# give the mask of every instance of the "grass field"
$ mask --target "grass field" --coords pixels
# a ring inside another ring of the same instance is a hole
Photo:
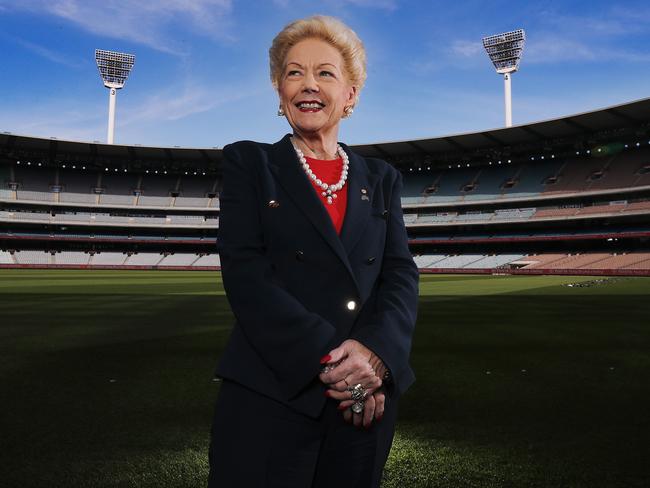
[[[589,287],[567,287],[562,284],[592,281],[593,277],[483,276],[422,276],[420,308],[412,359],[418,380],[401,401],[398,429],[385,474],[384,487],[650,487],[650,278],[619,278]],[[0,487],[204,487],[212,406],[219,386],[212,373],[233,321],[217,272],[0,270],[0,374],[2,389],[0,408]]]

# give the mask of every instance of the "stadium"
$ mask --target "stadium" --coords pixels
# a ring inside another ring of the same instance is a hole
[[[420,272],[420,305],[412,358],[418,381],[402,400],[397,434],[384,475],[382,487],[646,487],[650,482],[647,452],[650,429],[648,420],[650,251],[650,98],[590,111],[506,128],[437,137],[350,146],[359,155],[384,159],[403,173],[402,207],[411,251]],[[222,151],[218,148],[126,145],[0,133],[0,266],[3,402],[0,423],[4,447],[0,456],[3,486],[129,487],[204,486],[206,477],[210,419],[219,381],[212,373],[234,322],[221,280],[218,249]]]
[[[650,138],[648,134],[650,99],[623,105],[554,120],[484,132],[428,139],[357,146],[353,149],[362,155],[386,159],[404,173],[403,211],[417,265],[423,272],[604,275],[650,275]],[[0,135],[2,165],[0,259],[1,267],[38,267],[218,270],[219,262],[215,244],[218,235],[220,150],[143,147],[73,142],[4,134]]]

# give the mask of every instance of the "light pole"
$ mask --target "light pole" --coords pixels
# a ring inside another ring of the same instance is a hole
[[[105,87],[109,89],[109,108],[108,125],[107,142],[113,145],[114,137],[115,115],[116,96],[117,90],[123,88],[124,84],[132,69],[135,61],[135,55],[97,49],[95,51],[95,57],[97,65]]]
[[[516,30],[483,38],[483,45],[493,64],[498,74],[504,74],[505,110],[505,121],[506,127],[512,127],[511,73],[517,72],[525,42],[525,33],[523,29]]]

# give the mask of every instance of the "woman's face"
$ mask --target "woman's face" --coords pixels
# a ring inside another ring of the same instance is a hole
[[[319,39],[306,39],[296,44],[288,51],[285,61],[285,67],[278,84],[280,103],[292,128],[298,132],[309,133],[326,132],[338,125],[345,107],[354,103],[357,88],[351,85],[345,72],[343,58],[336,48]]]

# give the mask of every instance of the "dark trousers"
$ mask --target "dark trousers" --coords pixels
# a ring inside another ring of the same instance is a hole
[[[387,398],[384,417],[368,429],[358,428],[345,422],[341,413],[336,409],[338,402],[330,399],[319,419],[313,419],[296,412],[277,402],[233,382],[224,380],[216,402],[209,456],[210,464],[208,488],[379,488],[382,473],[392,442],[398,404]]]

